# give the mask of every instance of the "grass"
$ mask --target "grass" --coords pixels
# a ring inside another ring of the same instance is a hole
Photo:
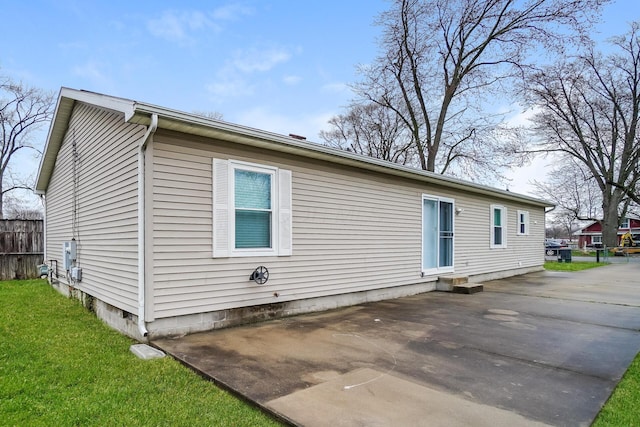
[[[128,349],[133,341],[110,329],[76,301],[64,298],[42,280],[0,282],[0,425],[59,426],[95,425],[157,426],[161,425],[182,426],[202,425],[221,426],[278,426],[276,421],[205,380],[169,357],[148,361],[138,360]],[[617,426],[640,426],[640,353],[594,422],[594,427]],[[589,264],[604,265],[594,263],[569,263],[562,266]]]
[[[603,408],[592,425],[592,427],[625,426],[631,427],[636,426],[640,426],[640,354],[638,354],[624,376]]]
[[[205,425],[226,426],[274,426],[281,425],[263,413],[205,380],[169,357],[148,361],[139,360],[128,350],[133,341],[109,328],[76,301],[63,297],[42,280],[0,282],[0,425],[59,426],[95,425],[158,426],[162,425],[181,426]]]
[[[600,263],[588,261],[576,261],[569,263],[562,263],[555,261],[545,261],[544,266],[545,270],[562,271],[579,271],[592,268],[608,265],[607,263]]]

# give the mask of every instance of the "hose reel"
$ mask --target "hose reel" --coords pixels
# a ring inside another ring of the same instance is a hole
[[[269,276],[269,272],[267,268],[263,266],[258,266],[253,272],[250,276],[249,280],[253,280],[256,284],[261,285],[265,284],[268,280]]]

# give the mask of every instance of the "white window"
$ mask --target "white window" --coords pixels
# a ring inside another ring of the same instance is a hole
[[[529,213],[528,211],[524,211],[518,210],[517,213],[518,227],[517,231],[517,235],[529,235]]]
[[[213,159],[213,257],[255,256],[290,256],[292,251],[291,220],[291,172],[287,170],[261,165],[229,160]]]
[[[498,205],[491,205],[490,218],[491,227],[490,228],[491,237],[490,235],[490,248],[507,248],[507,232],[506,227],[507,211],[506,207]]]
[[[594,244],[602,244],[602,236],[600,235],[593,235],[591,239],[593,245]]]
[[[630,219],[628,218],[624,218],[621,223],[620,228],[627,229],[631,228],[630,227]]]
[[[440,198],[435,196],[431,196],[423,195],[422,220],[422,272],[438,272],[453,271],[454,261],[454,207],[453,200]]]

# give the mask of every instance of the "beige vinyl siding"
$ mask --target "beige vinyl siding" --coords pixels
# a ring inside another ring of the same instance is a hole
[[[144,133],[144,127],[124,123],[121,115],[81,104],[76,104],[46,193],[47,203],[47,260],[57,260],[62,282],[67,283],[62,263],[62,244],[73,237],[72,220],[73,197],[77,194],[77,226],[75,233],[78,249],[78,264],[83,270],[83,279],[75,287],[127,312],[137,313],[137,143]],[[77,187],[75,193],[73,186],[73,142],[75,138],[77,157]]]
[[[412,284],[435,280],[437,276],[421,277],[421,242],[422,194],[428,194],[451,198],[466,211],[455,217],[455,273],[470,274],[540,265],[543,252],[530,251],[530,241],[538,237],[542,246],[544,227],[543,209],[501,203],[508,207],[508,248],[497,261],[494,251],[489,249],[489,207],[492,202],[488,199],[423,185],[413,181],[361,171],[220,142],[159,131],[154,137],[152,213],[153,241],[152,263],[153,269],[154,317],[160,318],[246,306],[279,302]],[[292,170],[293,255],[284,257],[212,258],[212,158],[232,159]],[[531,236],[516,236],[516,209],[530,211]],[[269,283],[261,286],[249,281],[250,273],[261,264],[270,270]],[[533,220],[541,223],[534,227]]]
[[[456,207],[465,210],[455,217],[455,274],[474,275],[521,268],[540,266],[544,263],[544,208],[478,197],[467,196],[456,198]],[[490,221],[491,207],[494,203],[506,207],[506,248],[490,248],[492,230]],[[517,210],[524,210],[529,212],[529,235],[517,235]]]

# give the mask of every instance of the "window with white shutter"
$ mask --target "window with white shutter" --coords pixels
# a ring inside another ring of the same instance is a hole
[[[287,256],[292,254],[291,177],[291,171],[268,166],[230,160],[213,159],[213,257],[261,256]]]

